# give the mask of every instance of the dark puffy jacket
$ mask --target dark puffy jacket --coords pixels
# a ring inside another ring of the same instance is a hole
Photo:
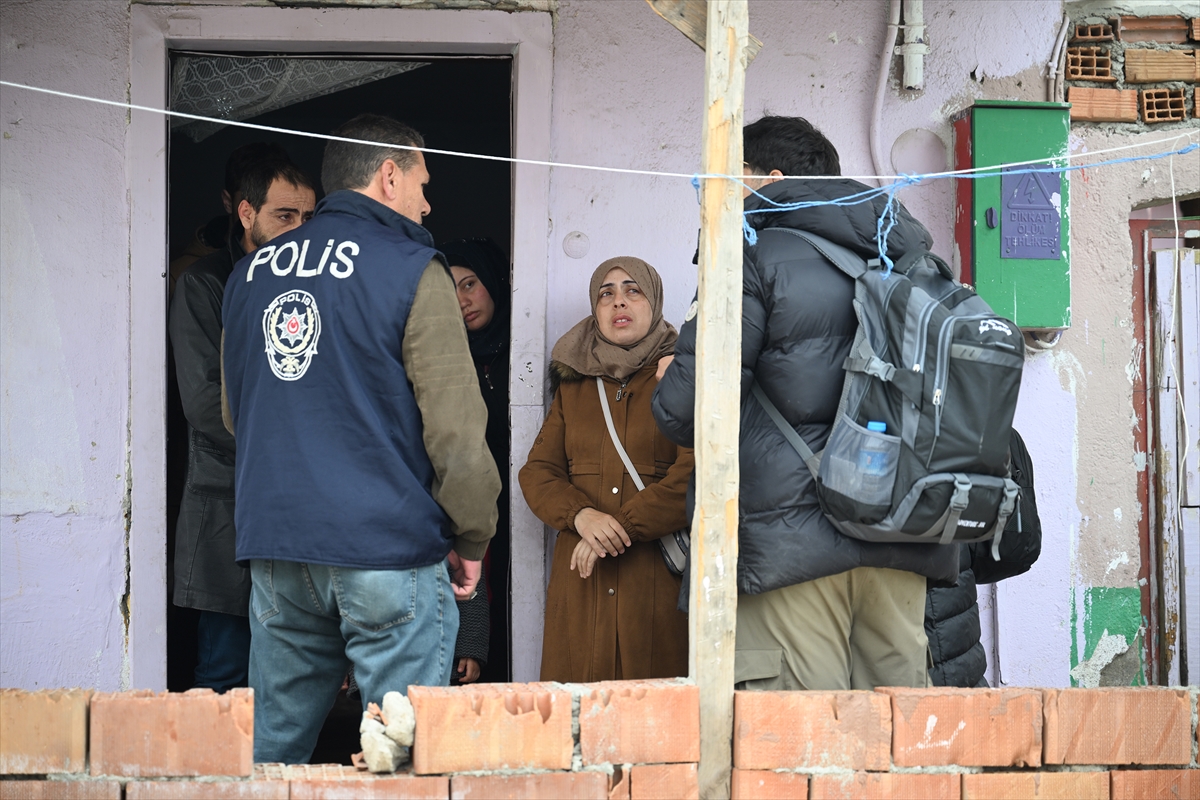
[[[1042,536],[1035,495],[1033,465],[1023,441],[1014,428],[1010,441],[1011,470],[1013,479],[1021,488],[1018,512],[1009,519],[1000,543],[1000,561],[993,559],[990,541],[960,546],[960,574],[957,586],[944,588],[931,587],[927,593],[925,624],[933,666],[930,675],[932,685],[970,688],[985,687],[986,656],[982,644],[976,585],[996,582],[1028,571],[1039,556]]]
[[[786,229],[806,229],[868,258],[877,257],[876,222],[884,206],[884,199],[851,206],[822,206],[769,214],[770,203],[753,195],[746,202],[749,224],[758,232],[757,245],[744,247],[740,444],[739,592],[756,594],[865,566],[911,571],[950,585],[958,574],[958,550],[935,544],[875,544],[849,538],[836,531],[820,510],[811,473],[749,391],[755,378],[788,421],[815,450],[823,448],[835,417],[844,377],[843,364],[858,326],[852,307],[854,283],[806,242]],[[696,319],[685,322],[676,345],[676,358],[658,386],[653,401],[654,417],[664,434],[681,446],[693,447]],[[768,185],[761,193],[775,203],[833,200],[868,190],[856,181],[840,179],[825,181],[787,180]],[[888,255],[896,260],[912,249],[927,249],[932,240],[923,226],[898,204],[896,225],[888,237]]]
[[[221,410],[220,345],[222,329],[222,305],[226,284],[235,261],[244,255],[238,243],[232,239],[226,246],[196,261],[181,274],[170,306],[169,329],[182,405],[188,425],[188,453],[187,476],[176,530],[174,603],[179,606],[244,616],[248,614],[250,583],[249,571],[235,563],[234,438],[223,425]]]

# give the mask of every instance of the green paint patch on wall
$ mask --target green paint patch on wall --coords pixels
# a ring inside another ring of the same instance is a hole
[[[1072,597],[1073,633],[1071,651],[1071,685],[1088,687],[1146,685],[1143,637],[1144,630],[1141,612],[1141,593],[1137,587],[1092,587],[1084,590],[1082,627],[1077,616],[1079,611]],[[1083,654],[1081,660],[1078,645],[1082,633]]]

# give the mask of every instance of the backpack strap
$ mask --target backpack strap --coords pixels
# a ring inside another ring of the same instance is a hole
[[[1000,561],[1000,544],[1007,521],[1016,507],[1019,520],[1019,507],[1017,503],[1019,498],[1020,488],[1012,479],[1006,479],[1005,495],[998,512],[997,520],[992,530],[992,537],[991,554],[994,561]]]
[[[962,473],[954,473],[954,491],[949,504],[949,514],[940,538],[939,543],[943,545],[952,543],[962,514],[968,507],[970,491],[972,487],[972,483],[967,475]]]
[[[771,419],[783,434],[786,440],[801,457],[816,480],[818,476],[820,455],[813,452],[796,431],[784,418],[777,408],[762,389],[756,379],[751,388],[752,393]]]
[[[810,232],[793,228],[769,228],[765,230],[780,230],[798,236],[806,241],[824,257],[846,275],[856,280],[869,269],[880,266],[879,258],[866,260],[849,249]]]
[[[857,340],[851,352],[843,362],[842,366],[845,371],[865,373],[884,382],[890,382],[916,406],[921,408],[924,383],[924,376],[904,369],[898,369],[892,364],[878,357],[865,337]]]

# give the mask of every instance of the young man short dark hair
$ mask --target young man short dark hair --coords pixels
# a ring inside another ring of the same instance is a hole
[[[796,431],[818,451],[824,445],[836,416],[844,378],[843,366],[857,329],[853,281],[792,230],[810,231],[868,258],[877,257],[876,223],[885,199],[845,206],[823,204],[780,213],[753,213],[780,204],[831,202],[869,189],[850,179],[812,180],[784,176],[836,176],[841,172],[837,151],[806,119],[791,117],[767,117],[745,127],[745,173],[747,186],[747,221],[758,233],[757,246],[744,248],[743,332],[737,633],[735,676],[738,688],[768,690],[872,689],[877,686],[925,686],[927,641],[923,623],[927,578],[952,584],[958,572],[958,549],[934,544],[874,544],[843,536],[822,514],[811,473],[749,390],[756,380]],[[652,400],[656,421],[665,434],[682,446],[693,446],[696,321],[683,325],[673,359]],[[908,250],[929,248],[930,234],[901,206],[887,245],[890,257],[897,260]]]
[[[310,180],[277,147],[260,143],[239,148],[236,169],[243,183],[231,193],[242,224],[228,227],[227,241],[221,248],[190,265],[179,278],[170,308],[169,330],[182,406],[188,425],[188,470],[176,530],[174,604],[200,610],[195,687],[222,690],[247,684],[250,630],[247,615],[250,586],[249,570],[235,563],[234,496],[235,443],[222,422],[220,365],[221,313],[226,284],[235,262],[262,243],[300,225],[312,215],[316,196]],[[244,158],[247,152],[267,155],[258,160]],[[249,192],[255,201],[240,198]]]

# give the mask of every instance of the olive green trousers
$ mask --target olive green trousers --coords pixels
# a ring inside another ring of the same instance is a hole
[[[756,595],[738,595],[735,668],[736,688],[754,690],[871,690],[878,686],[926,687],[928,683],[928,642],[924,627],[926,578],[911,572],[865,567]]]

